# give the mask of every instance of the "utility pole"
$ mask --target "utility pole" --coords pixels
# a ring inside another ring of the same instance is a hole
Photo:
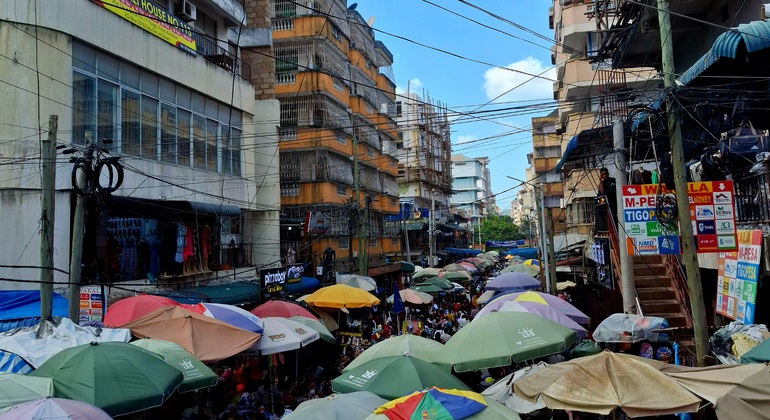
[[[544,197],[544,187],[542,181],[539,185],[540,206],[541,224],[541,247],[544,266],[544,271],[546,283],[546,292],[549,294],[555,293],[555,290],[552,290],[551,285],[550,258],[547,245],[547,235],[546,212]]]
[[[79,305],[80,286],[82,262],[82,252],[85,227],[86,199],[85,195],[75,194],[76,198],[76,203],[73,224],[72,239],[70,249],[69,284],[68,316],[70,320],[76,323],[79,321],[80,310]],[[78,171],[78,176],[77,181],[78,185],[84,185],[86,181],[86,175],[84,171]],[[88,145],[88,139],[86,139],[86,145]]]
[[[360,192],[360,185],[359,162],[358,150],[359,134],[358,128],[355,128],[355,132],[353,138],[354,177],[354,200],[356,212],[356,226],[358,241],[358,270],[359,274],[366,275],[363,271],[364,270],[363,227],[361,221]]]
[[[58,115],[49,115],[49,131],[46,139],[41,139],[41,157],[42,161],[41,180],[41,214],[40,277],[41,319],[40,327],[42,330],[43,321],[51,319],[52,315],[54,251],[55,198],[55,189],[56,167],[55,161],[56,153],[56,141],[58,125]],[[76,298],[70,295],[70,300]]]
[[[406,213],[403,209],[402,211],[402,218],[404,234],[405,241],[406,255],[406,261],[411,263],[411,256],[409,239],[408,228]],[[402,203],[403,208],[406,208],[406,203]]]
[[[557,278],[556,273],[554,235],[553,215],[551,206],[546,208],[547,218],[547,222],[546,226],[548,230],[548,238],[550,239],[547,243],[548,252],[547,259],[548,280],[550,289],[552,294],[556,294],[557,290]]]
[[[700,272],[697,260],[695,244],[689,210],[689,205],[679,113],[680,106],[677,101],[672,98],[672,92],[676,87],[671,25],[668,0],[657,0],[658,15],[661,43],[662,67],[665,87],[669,91],[667,96],[668,118],[668,128],[670,143],[679,223],[683,253],[682,257],[685,265],[693,323],[697,362],[698,366],[705,366],[705,357],[709,350],[707,324]]]
[[[629,255],[627,248],[625,223],[623,211],[618,208],[617,221],[617,234],[619,246],[620,260],[620,269],[623,309],[624,313],[629,314],[636,314],[636,290],[634,276],[633,259],[633,255]],[[610,174],[616,179],[616,197],[623,197],[623,187],[627,182],[627,173],[625,156],[622,151],[625,147],[624,140],[624,125],[622,119],[617,119],[613,125],[613,135],[615,154],[614,158],[616,162],[608,169],[615,173]]]
[[[435,238],[434,234],[435,224],[435,190],[431,188],[431,207],[429,215],[429,267],[434,267],[435,265],[434,261],[435,255]]]

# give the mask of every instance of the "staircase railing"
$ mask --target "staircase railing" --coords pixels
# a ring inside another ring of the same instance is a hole
[[[667,277],[671,279],[678,299],[684,308],[683,313],[687,321],[687,326],[692,326],[693,322],[691,310],[691,304],[689,294],[689,288],[687,284],[686,277],[680,255],[662,255],[662,260],[666,267]]]
[[[613,217],[609,206],[603,206],[606,213],[605,215],[607,222],[608,232],[608,236],[610,244],[610,255],[611,265],[613,273],[613,277],[617,286],[618,290],[622,293],[620,277],[621,270],[620,253],[619,240],[617,232],[617,228],[614,217]]]

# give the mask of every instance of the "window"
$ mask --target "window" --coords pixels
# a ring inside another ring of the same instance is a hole
[[[80,144],[84,144],[87,137],[91,140],[96,133],[96,79],[76,72],[73,75],[73,142]]]
[[[295,196],[299,196],[299,184],[297,183],[291,183],[283,184],[283,182],[280,186],[280,195],[284,197]]]
[[[372,157],[373,158],[375,157],[375,153],[374,149],[370,148],[367,148],[367,152],[368,156]]]
[[[117,116],[118,98],[118,90],[117,85],[105,81],[101,81],[98,85],[98,96],[97,100],[98,108],[98,113],[97,118],[98,124],[97,131],[99,138],[94,140],[102,141],[107,140],[114,141],[116,138],[115,127],[118,120]],[[112,149],[113,145],[107,145],[108,149]]]
[[[123,90],[122,95],[121,107],[122,107],[121,153],[126,155],[139,156],[139,147],[141,135],[140,130],[139,108],[140,98],[139,94],[127,90]]]
[[[347,238],[340,238],[338,241],[338,248],[341,250],[345,250],[349,249],[349,239]]]
[[[337,195],[342,196],[347,196],[347,187],[343,185],[337,185],[336,189]]]
[[[177,163],[180,165],[190,167],[191,151],[191,121],[192,115],[189,111],[181,110],[181,109],[177,111],[178,117],[178,136],[177,150],[178,158]]]
[[[401,117],[402,115],[402,103],[401,101],[397,101],[395,102],[396,106],[396,115],[397,117]]]
[[[390,200],[390,204],[393,205],[397,205],[398,203],[397,198],[395,197],[391,197],[389,198]]]
[[[378,246],[378,242],[377,238],[369,238],[369,247],[371,248],[375,248]]]
[[[166,103],[162,103],[161,106],[161,138],[160,136],[161,161],[171,163],[177,163],[177,112],[176,107]]]
[[[346,144],[346,139],[344,135],[338,134],[336,136],[336,141],[341,144],[344,145]]]
[[[342,82],[339,79],[335,78],[333,80],[333,87],[340,92],[344,92],[344,86]]]
[[[402,132],[398,132],[398,139],[396,143],[397,150],[398,149],[403,149],[404,147],[404,133]]]
[[[396,237],[395,238],[391,238],[391,245],[399,245],[400,241],[400,239]]]
[[[241,176],[242,175],[240,152],[241,148],[242,132],[236,128],[232,128],[231,131],[228,148],[227,146],[223,160],[225,163],[225,168],[223,172],[228,175],[237,176]]]
[[[193,117],[193,167],[199,169],[205,169],[206,135],[206,121],[204,117],[195,115]]]

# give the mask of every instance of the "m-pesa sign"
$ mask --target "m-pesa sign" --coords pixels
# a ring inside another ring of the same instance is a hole
[[[688,182],[688,197],[690,208],[690,218],[696,241],[696,246],[699,253],[728,251],[735,250],[737,246],[733,205],[733,185],[731,181],[715,181],[711,182]],[[680,245],[679,229],[674,230],[659,223],[656,213],[659,194],[666,193],[665,187],[653,184],[623,186],[623,214],[627,235],[627,247],[629,255],[677,254],[681,252]]]

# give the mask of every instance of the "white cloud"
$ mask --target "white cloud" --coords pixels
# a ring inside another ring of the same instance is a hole
[[[452,139],[454,144],[458,145],[469,141],[476,140],[478,136],[470,135],[461,135],[457,137]]]
[[[417,78],[409,80],[408,85],[409,90],[414,93],[421,93],[423,87],[423,83]],[[407,86],[400,86],[396,88],[396,94],[403,94],[407,91]]]
[[[541,61],[532,57],[528,57],[523,60],[511,64],[505,67],[521,72],[511,71],[500,68],[492,68],[486,71],[484,75],[485,80],[483,87],[486,95],[489,100],[503,94],[495,102],[528,100],[535,99],[544,99],[552,97],[553,81],[547,79],[556,80],[556,69],[551,69],[544,73],[546,69]],[[543,73],[541,78],[533,78],[520,72],[536,75]]]

